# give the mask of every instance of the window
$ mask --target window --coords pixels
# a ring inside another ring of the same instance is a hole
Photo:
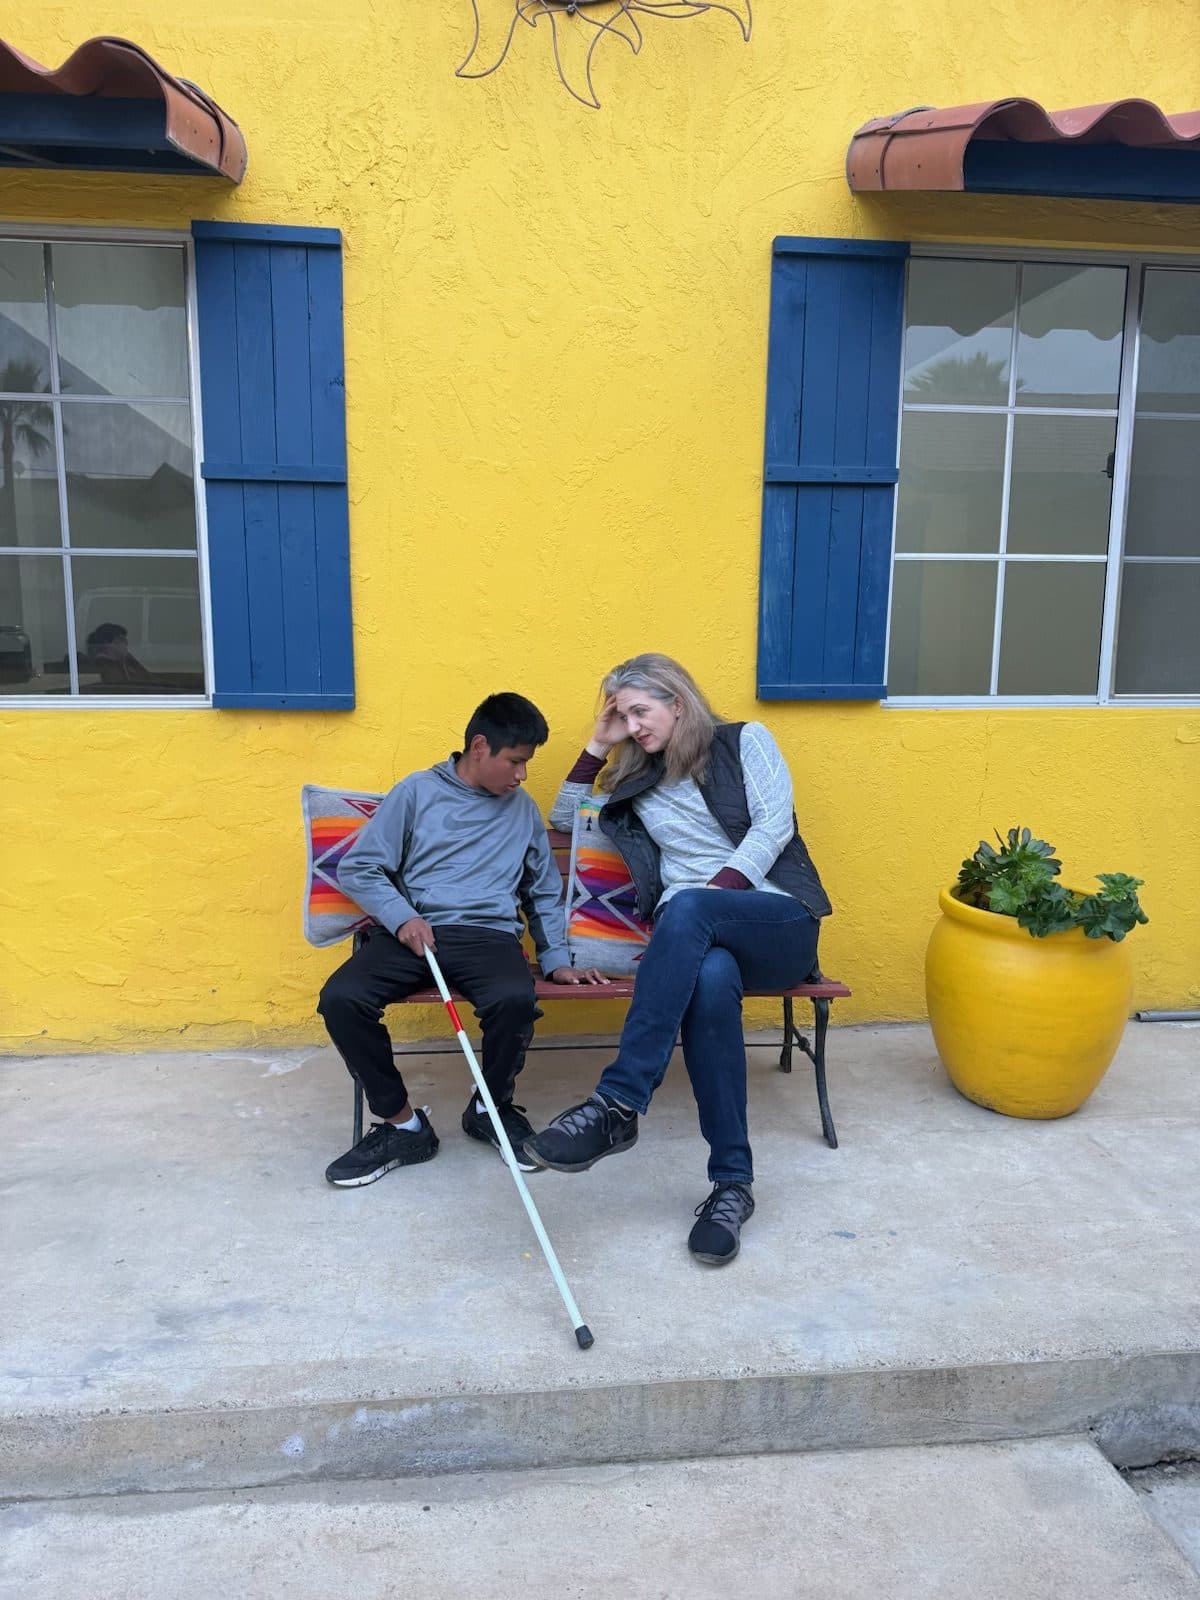
[[[201,697],[207,693],[190,371],[186,244],[0,237],[0,697]]]
[[[1049,260],[991,260],[915,257],[909,263],[888,677],[892,697],[1086,699],[1200,693],[1200,519],[1200,271],[1188,267]]]
[[[1200,698],[1200,387],[1200,266],[1177,260],[936,251],[913,256],[904,242],[783,237],[774,242],[766,411],[758,675],[759,698],[899,699],[906,703],[1092,703]]]
[[[142,704],[260,710],[349,710],[354,704],[343,339],[342,238],[338,229],[197,221],[189,241],[151,234],[118,241],[78,231],[44,239],[0,233],[0,703],[52,707]]]

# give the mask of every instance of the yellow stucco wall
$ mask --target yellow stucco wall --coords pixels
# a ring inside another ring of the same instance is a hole
[[[0,1049],[303,1041],[320,1036],[312,996],[338,955],[301,944],[298,788],[307,779],[376,788],[447,753],[474,701],[492,688],[520,688],[542,704],[554,735],[533,769],[532,792],[546,804],[588,728],[596,680],[611,663],[642,648],[663,648],[690,665],[728,716],[765,715],[791,759],[801,823],[839,910],[825,932],[823,964],[857,991],[841,1020],[918,1017],[923,1011],[922,955],[941,887],[982,832],[1020,820],[1054,840],[1074,881],[1105,868],[1138,872],[1152,920],[1133,940],[1139,1007],[1200,1002],[1200,709],[916,711],[865,705],[756,705],[753,692],[765,354],[771,238],[778,233],[998,239],[1164,249],[1200,247],[1200,214],[1181,208],[947,200],[853,201],[842,178],[848,136],[866,118],[919,103],[956,104],[1018,91],[1055,108],[1139,93],[1173,110],[1195,105],[1200,13],[1193,0],[915,1],[902,9],[762,3],[749,47],[726,17],[647,23],[640,59],[615,44],[597,58],[600,113],[579,108],[552,77],[547,32],[524,29],[506,68],[482,84],[451,75],[471,36],[468,0],[359,0],[339,12],[316,0],[253,0],[209,14],[182,0],[71,1],[14,15],[4,32],[32,57],[54,65],[95,32],[125,34],[207,89],[241,121],[252,154],[248,180],[234,193],[204,181],[0,173],[0,219],[180,227],[198,215],[343,228],[358,711],[347,715],[85,710],[1,712]],[[548,1025],[609,1028],[612,1011],[587,1007]]]

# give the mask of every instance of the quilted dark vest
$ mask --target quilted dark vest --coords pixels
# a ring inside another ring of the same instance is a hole
[[[613,790],[599,816],[600,830],[615,844],[628,868],[637,892],[638,914],[649,918],[663,893],[658,848],[634,811],[633,800],[654,786],[663,774],[664,762],[656,757],[644,773]],[[735,848],[742,842],[751,824],[740,752],[740,736],[745,723],[725,723],[715,729],[708,768],[698,786],[707,807]],[[799,900],[816,919],[831,914],[831,905],[793,817],[793,836],[766,876],[770,882]]]

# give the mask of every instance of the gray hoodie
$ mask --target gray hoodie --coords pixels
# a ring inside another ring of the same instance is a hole
[[[497,929],[520,937],[523,928],[516,908],[523,910],[544,975],[571,963],[566,941],[562,882],[537,805],[521,790],[500,797],[462,782],[452,757],[435,767],[409,775],[391,790],[344,857],[338,874],[340,886],[362,909],[393,933],[405,922],[419,915],[434,927],[460,925]]]

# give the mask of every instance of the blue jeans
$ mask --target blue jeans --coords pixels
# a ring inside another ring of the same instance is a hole
[[[617,1059],[604,1071],[597,1088],[622,1104],[644,1114],[667,1069],[678,1032],[697,1105],[701,1131],[710,1148],[709,1177],[712,1182],[753,1182],[753,1169],[747,1122],[746,1060],[741,1011],[743,990],[780,990],[805,981],[816,964],[819,923],[791,896],[751,890],[685,889],[673,896],[656,920],[653,933],[638,969],[634,994],[621,1037]]]

